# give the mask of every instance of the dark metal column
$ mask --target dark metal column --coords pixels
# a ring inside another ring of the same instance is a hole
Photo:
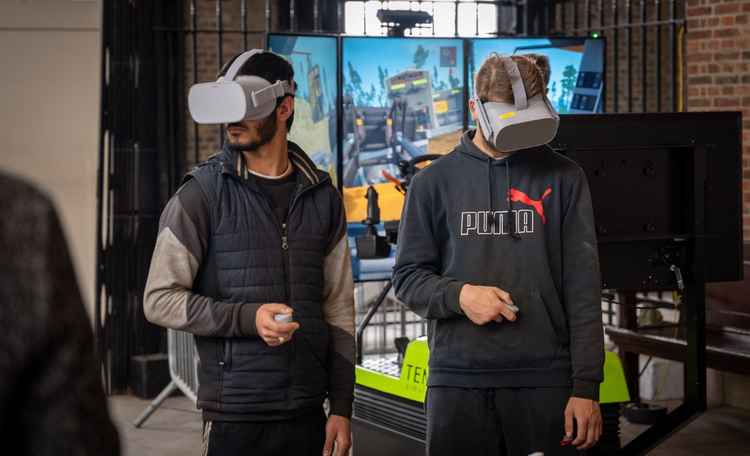
[[[655,88],[656,102],[656,111],[661,112],[661,69],[662,65],[661,58],[662,53],[661,46],[662,16],[660,0],[655,0],[656,16],[657,25],[656,28],[656,84]]]
[[[222,67],[223,63],[223,13],[222,0],[216,0],[215,6],[216,20],[217,48],[217,74]],[[224,129],[222,125],[218,125],[217,129],[220,146],[223,146],[224,142]]]
[[[628,387],[632,401],[638,402],[640,397],[639,386],[639,357],[638,353],[630,352],[620,349],[619,352],[621,358]],[[637,330],[637,324],[636,293],[631,291],[626,291],[619,294],[620,307],[619,308],[619,327],[633,331]]]
[[[648,78],[647,67],[647,28],[646,24],[647,18],[647,7],[646,0],[641,0],[640,20],[641,24],[640,30],[641,48],[641,54],[640,58],[641,68],[641,84],[642,90],[641,94],[642,100],[642,112],[648,112],[647,95],[648,91],[647,82]]]
[[[198,67],[197,63],[198,55],[198,45],[197,40],[198,34],[194,32],[191,36],[192,52],[192,83],[194,84],[198,83]],[[199,134],[198,124],[193,121],[193,163],[196,164],[200,161]],[[190,9],[191,27],[194,31],[198,29],[198,21],[196,4],[196,0],[190,0]]]
[[[551,22],[550,7],[548,2],[541,0],[529,0],[524,3],[519,1],[516,11],[516,33],[527,35],[545,35],[550,33],[555,24]],[[498,15],[506,9],[498,4]],[[506,31],[499,27],[500,32],[504,33]],[[498,19],[498,25],[503,23]]]
[[[613,110],[615,113],[619,112],[619,35],[618,25],[619,23],[618,10],[618,0],[613,0],[612,5],[612,20],[613,30],[612,28],[613,42],[609,45],[613,46],[613,63],[614,67],[612,89],[613,87]]]
[[[691,243],[688,280],[686,282],[683,307],[686,313],[686,360],[684,364],[684,399],[682,404],[637,437],[623,448],[623,454],[646,454],[665,440],[688,424],[707,409],[706,377],[706,348],[705,271],[705,196],[707,152],[706,146],[698,145],[693,148],[692,157],[693,186],[691,193],[690,218],[692,222],[693,232]]]
[[[627,20],[628,25],[627,34],[627,48],[628,82],[628,112],[632,112],[633,106],[632,100],[633,86],[632,52],[633,48],[632,43],[632,27],[630,26],[632,23],[632,2],[635,0],[626,0]]]
[[[155,38],[155,25],[181,26],[183,1],[177,0],[158,2],[109,0],[103,3],[102,53],[103,57],[101,122],[98,184],[96,309],[100,352],[107,357],[105,376],[109,381],[106,386],[109,393],[125,391],[128,385],[131,355],[161,352],[165,348],[164,331],[145,321],[141,299],[157,233],[159,214],[181,173],[184,144],[184,119],[173,113],[182,111],[183,40],[164,37]],[[168,64],[163,61],[165,55],[174,59]]]
[[[240,9],[240,24],[241,30],[243,37],[243,51],[248,50],[247,22],[247,0],[241,0]]]

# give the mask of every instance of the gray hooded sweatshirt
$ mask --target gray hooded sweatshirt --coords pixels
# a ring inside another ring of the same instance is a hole
[[[467,132],[455,150],[416,175],[410,185],[400,225],[399,246],[394,273],[396,296],[418,314],[430,320],[428,336],[431,353],[428,385],[478,388],[571,386],[573,396],[598,400],[599,383],[603,380],[603,336],[599,266],[592,204],[585,173],[576,163],[546,147],[521,150],[499,161],[483,153],[471,142],[475,131]],[[476,325],[463,314],[459,305],[460,290],[464,284],[494,286],[509,292],[519,310],[516,321]]]

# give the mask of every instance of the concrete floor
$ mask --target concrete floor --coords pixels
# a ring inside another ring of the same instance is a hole
[[[134,429],[132,422],[150,402],[130,396],[115,396],[110,400],[111,412],[119,429],[125,456],[197,456],[201,449],[201,416],[189,400],[181,396],[169,398],[152,416],[141,429]],[[668,440],[649,454],[657,456],[719,455],[743,455],[750,454],[750,410],[727,407],[721,407],[710,410]],[[623,441],[627,442],[642,431],[646,427],[629,424],[623,420]]]
[[[750,455],[750,410],[723,406],[711,409],[671,437],[649,454],[656,456],[732,455]],[[621,433],[623,444],[627,443],[648,427],[629,423],[621,417]],[[663,404],[671,409],[674,404]]]
[[[202,441],[201,436],[202,424],[200,412],[196,410],[192,402],[183,396],[176,396],[168,398],[144,424],[140,429],[134,428],[132,422],[146,408],[150,401],[142,400],[135,396],[113,396],[110,401],[110,411],[119,430],[123,451],[123,456],[198,456],[202,448]]]

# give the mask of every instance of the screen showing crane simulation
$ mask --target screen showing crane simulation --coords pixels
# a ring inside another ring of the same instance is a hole
[[[343,187],[359,187],[386,182],[389,176],[400,178],[398,163],[428,153],[444,154],[451,151],[458,142],[463,128],[464,109],[464,70],[463,39],[371,37],[344,37],[342,41],[343,121]]]
[[[297,90],[295,98],[295,107],[294,120],[289,139],[299,145],[320,168],[328,172],[335,180],[337,165],[337,117],[336,113],[337,95],[337,37],[317,36],[270,34],[267,42],[269,50],[283,56],[293,65]]]
[[[491,53],[495,52],[502,56],[508,56],[520,54],[542,54],[548,57],[551,69],[548,87],[548,96],[553,105],[560,114],[572,114],[599,113],[603,111],[604,79],[604,40],[584,37],[568,38],[479,38],[469,40],[470,50],[468,57],[469,90],[473,91],[474,77],[484,61]]]

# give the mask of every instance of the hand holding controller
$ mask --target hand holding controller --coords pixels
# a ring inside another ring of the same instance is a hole
[[[257,333],[269,346],[274,347],[289,341],[292,337],[294,332],[300,327],[299,323],[293,321],[293,309],[287,305],[279,303],[268,303],[260,306],[257,310],[255,320]]]
[[[474,323],[478,325],[484,325],[491,322],[499,322],[504,320],[515,321],[518,308],[515,306],[509,293],[496,287],[484,286],[477,286],[469,284],[465,284],[461,289],[459,297],[459,306],[462,312]]]

